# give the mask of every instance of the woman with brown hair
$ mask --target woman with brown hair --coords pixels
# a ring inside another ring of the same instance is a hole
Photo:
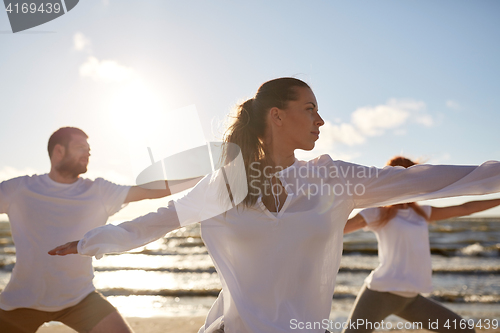
[[[443,207],[421,206],[414,202],[366,209],[347,221],[343,233],[348,233],[364,228],[372,231],[377,235],[378,245],[379,265],[367,278],[355,302],[348,322],[364,321],[365,325],[356,325],[355,329],[348,328],[343,332],[372,332],[375,326],[388,316],[394,314],[411,322],[422,323],[423,328],[438,332],[475,332],[468,323],[457,314],[430,299],[423,297],[420,293],[432,292],[432,272],[428,230],[428,223],[439,220],[468,215],[495,207],[500,205],[500,198],[491,200],[473,201],[455,206]],[[408,168],[417,164],[405,157],[397,156],[389,161],[387,165]],[[436,324],[430,328],[430,323]]]
[[[236,119],[225,135],[224,157],[226,165],[202,179],[189,193],[158,211],[116,226],[109,225],[89,231],[80,241],[70,242],[49,252],[54,255],[78,254],[90,256],[99,256],[105,253],[125,251],[148,243],[175,229],[190,223],[201,222],[201,234],[221,280],[222,293],[199,332],[212,332],[223,329],[227,332],[287,332],[291,330],[322,333],[329,328],[329,317],[335,281],[341,258],[343,229],[349,215],[353,208],[388,204],[426,198],[495,192],[500,191],[500,162],[489,162],[479,166],[438,166],[416,167],[411,170],[388,168],[382,170],[339,161],[334,161],[326,154],[308,162],[297,160],[294,154],[295,149],[312,150],[319,135],[319,129],[324,123],[318,112],[318,103],[310,87],[303,81],[292,78],[280,78],[266,82],[260,86],[255,96],[238,106]],[[225,197],[226,186],[230,195]]]

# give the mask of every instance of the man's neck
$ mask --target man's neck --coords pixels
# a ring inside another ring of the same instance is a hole
[[[48,175],[52,180],[58,183],[69,184],[71,184],[77,181],[79,177],[80,176],[65,175],[60,173],[56,170],[52,168]]]

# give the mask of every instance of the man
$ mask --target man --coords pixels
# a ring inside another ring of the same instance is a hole
[[[108,217],[119,211],[123,204],[140,200],[164,197],[170,194],[169,189],[157,190],[117,185],[100,178],[94,181],[78,177],[87,171],[90,153],[87,135],[80,128],[64,127],[53,133],[49,140],[48,151],[52,167],[49,174],[18,177],[0,183],[0,213],[8,214],[11,225],[13,239],[16,246],[16,262],[9,283],[0,295],[0,331],[4,333],[34,332],[46,321],[59,321],[80,332],[101,333],[132,332],[125,321],[113,306],[100,294],[96,292],[92,282],[93,276],[91,257],[55,257],[47,255],[48,251],[63,242],[81,238],[88,231],[107,222]]]

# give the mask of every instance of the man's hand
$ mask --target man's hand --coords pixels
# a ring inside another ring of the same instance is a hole
[[[53,255],[58,255],[62,256],[70,254],[77,254],[77,246],[79,241],[73,241],[57,247],[49,251],[48,254]]]

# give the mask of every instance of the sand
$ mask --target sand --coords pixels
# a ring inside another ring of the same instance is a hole
[[[155,317],[151,318],[125,318],[134,331],[136,333],[167,333],[171,332],[182,333],[197,333],[199,329],[205,321],[205,317]],[[50,325],[41,327],[36,333],[74,333],[75,331],[61,324],[55,324],[51,323]],[[389,331],[385,333],[406,333],[429,332],[425,330],[399,330],[395,331]],[[487,333],[499,332],[499,330],[492,330],[476,330],[476,332]],[[375,333],[384,333],[384,331],[378,331]],[[293,333],[293,329],[289,332]]]
[[[204,323],[206,317],[155,317],[151,318],[126,318],[126,320],[133,329],[135,333],[167,333],[171,332],[182,333],[197,333],[199,329]],[[52,324],[42,326],[36,333],[74,333],[75,331],[64,325],[50,323]]]

